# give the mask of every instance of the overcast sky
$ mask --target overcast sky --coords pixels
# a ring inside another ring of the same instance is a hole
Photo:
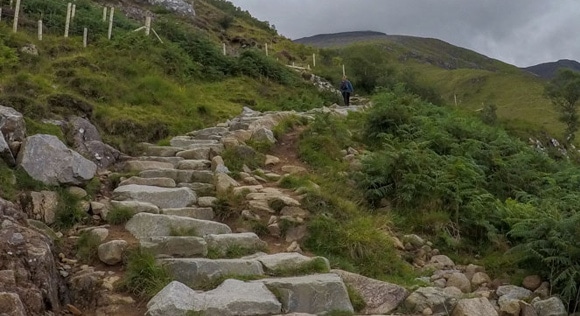
[[[438,38],[455,45],[471,49],[488,56],[522,67],[563,59],[572,59],[580,62],[580,0],[230,0],[236,5],[249,12],[260,20],[266,20],[275,25],[279,33],[292,39],[326,33],[361,30],[369,30],[378,31],[393,35],[407,35]]]

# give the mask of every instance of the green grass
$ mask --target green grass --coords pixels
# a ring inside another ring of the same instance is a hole
[[[197,231],[195,227],[184,228],[182,227],[170,227],[170,236],[199,236]]]
[[[58,208],[55,214],[55,220],[54,227],[58,229],[67,229],[72,227],[76,224],[81,222],[87,218],[89,215],[80,208],[80,201],[81,199],[76,196],[65,189],[59,189],[57,190],[59,197],[58,204]]]
[[[168,273],[162,266],[158,265],[154,255],[143,250],[137,249],[130,253],[127,259],[126,270],[123,278],[120,282],[119,288],[124,291],[126,291],[147,300],[151,298],[172,281]]]
[[[273,270],[266,272],[270,275],[278,277],[287,277],[294,276],[307,275],[321,273],[328,273],[329,271],[328,267],[325,260],[321,258],[315,258],[304,264],[302,264],[295,267]]]
[[[102,243],[97,235],[92,233],[89,231],[84,231],[79,237],[76,243],[76,255],[79,259],[85,263],[91,264],[96,261],[98,257],[97,252],[98,246]]]
[[[220,250],[210,247],[208,250],[207,258],[214,259],[225,258],[229,259],[238,258],[253,254],[259,251],[265,251],[265,248],[261,249],[257,249],[253,247],[244,247],[237,245],[231,245],[224,251]]]
[[[223,283],[225,280],[230,279],[234,279],[242,281],[249,281],[258,280],[263,278],[263,276],[255,275],[245,275],[227,274],[229,275],[225,275],[215,278],[208,282],[204,284],[197,290],[208,291],[213,290]]]
[[[113,225],[120,225],[124,224],[130,220],[133,216],[135,212],[131,209],[126,207],[113,207],[108,213],[106,218],[107,222]]]
[[[360,312],[366,307],[366,303],[358,291],[353,287],[349,284],[345,284],[347,289],[348,294],[352,305],[355,312]]]

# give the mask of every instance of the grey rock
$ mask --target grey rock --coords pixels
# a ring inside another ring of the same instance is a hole
[[[446,269],[453,269],[455,266],[454,262],[448,257],[444,255],[436,255],[431,258],[428,265],[429,266],[433,267],[439,270]]]
[[[29,217],[36,220],[40,220],[49,225],[54,223],[57,209],[58,209],[58,193],[51,191],[42,191],[40,192],[29,192],[21,197],[21,204],[25,212],[27,213]]]
[[[231,233],[231,229],[226,225],[221,223],[177,216],[165,215],[160,215],[145,213],[140,213],[135,215],[132,219],[127,222],[126,229],[139,239],[146,237],[163,236],[170,236],[172,229],[194,230],[198,236],[202,236],[210,234],[224,234]]]
[[[27,316],[26,311],[22,302],[18,294],[5,292],[0,292],[0,315],[15,316]]]
[[[88,181],[94,177],[97,167],[94,163],[81,156],[80,154],[69,149],[55,136],[42,134],[38,134],[25,139],[17,158],[17,164],[23,168],[31,177],[37,180],[50,185],[67,184],[79,185]]]
[[[15,158],[9,145],[1,133],[0,134],[0,158],[6,162],[9,166],[15,166],[16,162]]]
[[[494,307],[487,298],[474,298],[470,299],[460,299],[455,308],[451,314],[451,316],[497,316],[498,314]]]
[[[271,130],[264,127],[262,127],[253,131],[251,139],[252,141],[269,143],[270,144],[275,144],[276,140],[272,131]]]
[[[111,146],[100,141],[87,141],[84,148],[79,148],[76,150],[84,156],[87,157],[99,167],[99,168],[104,169],[115,164],[123,158],[123,154],[118,150]]]
[[[477,288],[484,284],[489,284],[491,283],[491,279],[486,273],[482,272],[478,272],[474,273],[472,278],[471,281],[473,288]]]
[[[211,128],[207,128],[200,130],[195,131],[191,133],[190,134],[190,135],[197,139],[218,139],[222,136],[228,132],[228,129],[224,127],[209,127]]]
[[[174,280],[181,282],[195,289],[203,287],[207,283],[215,280],[223,276],[235,275],[240,276],[263,276],[264,272],[260,263],[256,260],[234,259],[219,259],[215,260],[199,258],[192,258],[176,259],[162,259],[160,262],[169,272],[172,276]]]
[[[263,284],[257,283],[250,283],[232,279],[228,279],[215,289],[211,291],[204,293],[204,305],[203,314],[210,316],[238,316],[271,315],[276,314],[281,312],[281,304],[272,293]]]
[[[230,173],[229,169],[226,167],[222,157],[220,156],[216,156],[212,158],[211,163],[211,170],[215,172],[216,173]]]
[[[204,140],[196,139],[191,136],[175,136],[177,137],[173,137],[170,141],[170,145],[174,147],[188,147],[192,145],[209,144],[218,144],[219,142],[215,140]]]
[[[164,188],[151,186],[137,185],[127,185],[125,186],[120,186],[113,191],[113,198],[120,201],[127,200],[132,200],[151,203],[161,208],[177,208],[186,207],[195,203],[196,201],[196,196],[194,192],[187,188]]]
[[[452,273],[448,278],[446,286],[449,287],[455,287],[459,289],[464,293],[468,293],[471,292],[471,283],[463,273]]]
[[[136,160],[131,160],[126,162],[125,163],[124,170],[128,172],[148,170],[155,169],[170,169],[174,167],[173,163],[156,161]]]
[[[193,18],[195,15],[195,11],[193,5],[183,0],[148,0],[149,3],[153,5],[159,5],[165,7],[165,8],[185,16]]]
[[[527,289],[533,291],[534,291],[540,287],[542,283],[542,278],[538,275],[528,275],[530,276],[526,276],[522,282],[522,286]]]
[[[399,305],[403,303],[409,292],[403,287],[393,284],[368,278],[360,275],[340,270],[331,270],[331,272],[339,275],[345,284],[349,285],[355,290],[356,290],[366,304],[365,308],[361,312],[364,314],[386,314],[391,312],[396,309]]]
[[[207,244],[203,238],[192,236],[159,236],[146,238],[140,240],[140,245],[142,248],[150,251],[156,255],[162,255],[174,257],[205,257],[208,251]]]
[[[98,250],[98,256],[101,261],[108,265],[115,265],[123,261],[123,255],[128,246],[127,241],[123,240],[114,240],[109,242],[99,245]]]
[[[189,311],[196,311],[196,306],[202,305],[201,295],[196,293],[196,292],[180,282],[174,281],[166,286],[147,303],[147,309],[146,316],[186,316]]]
[[[267,244],[263,241],[254,233],[239,233],[235,234],[217,234],[207,235],[204,237],[210,250],[211,250],[221,257],[224,257],[230,249],[239,249],[245,252],[257,252],[263,250]]]
[[[111,200],[110,203],[115,208],[126,208],[132,210],[133,214],[142,213],[146,213],[159,214],[160,210],[159,207],[151,203],[146,202],[132,201],[121,201]]]
[[[330,311],[338,311],[353,312],[353,308],[350,302],[345,285],[340,277],[335,274],[318,274],[300,277],[278,278],[264,279],[253,282],[264,283],[270,291],[277,293],[282,305],[282,309],[287,312],[299,312],[304,313],[319,314]]]
[[[538,316],[564,316],[568,315],[567,311],[564,304],[559,298],[555,297],[550,298],[545,300],[536,301],[531,304],[536,309]]]
[[[176,168],[178,169],[187,170],[209,170],[211,167],[211,161],[207,160],[181,160],[183,161],[179,161]]]
[[[210,207],[187,207],[185,208],[172,208],[162,209],[162,214],[179,216],[192,218],[204,220],[214,220],[214,210]]]
[[[215,179],[216,191],[219,193],[223,193],[227,192],[230,188],[239,187],[240,185],[239,183],[225,173],[219,173],[215,175]]]
[[[215,197],[215,185],[211,183],[203,183],[196,182],[192,183],[182,183],[178,184],[178,187],[185,187],[189,188],[195,192],[200,197]],[[199,201],[199,197],[198,200],[198,205],[203,207],[208,205],[202,205]]]
[[[13,143],[14,141],[21,142],[25,139],[26,135],[26,127],[23,115],[19,112],[11,107],[7,107],[0,105],[0,130],[7,144]]]
[[[157,146],[147,146],[145,150],[146,155],[162,157],[174,157],[177,153],[178,152],[183,150],[184,149],[179,147]]]
[[[217,197],[207,196],[205,197],[199,197],[197,202],[200,207],[213,207],[215,202],[217,201]]]
[[[407,297],[404,303],[405,308],[410,311],[420,313],[427,308],[429,308],[435,313],[444,313],[447,311],[452,311],[457,302],[457,298],[449,294],[443,289],[432,287],[425,287],[418,289]]]
[[[168,178],[145,178],[134,176],[130,178],[119,183],[119,186],[135,184],[135,185],[139,185],[154,186],[170,188],[175,188],[176,186],[175,180]]]
[[[136,158],[137,160],[150,161],[155,161],[169,163],[174,167],[172,168],[177,168],[178,164],[185,159],[178,157],[168,157],[148,156],[141,156]]]
[[[299,270],[306,267],[316,261],[320,261],[321,266],[324,266],[326,271],[330,271],[330,265],[327,259],[322,257],[308,257],[298,253],[294,252],[287,252],[261,256],[255,259],[261,262],[267,271],[288,271]]]

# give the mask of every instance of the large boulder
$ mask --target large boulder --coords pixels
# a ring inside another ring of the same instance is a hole
[[[123,240],[113,240],[106,243],[101,244],[98,248],[98,256],[101,261],[108,265],[115,265],[119,263],[123,260],[123,256],[126,249],[127,249],[128,245],[127,241]]]
[[[0,105],[0,130],[6,142],[9,144],[13,142],[19,142],[23,141],[26,135],[26,127],[23,115],[19,112],[12,108]]]
[[[47,191],[35,192],[31,191],[20,196],[20,203],[29,217],[36,220],[40,220],[49,225],[54,223],[57,209],[58,207],[58,194],[53,191]]]
[[[181,0],[147,0],[152,5],[158,5],[175,12],[192,18],[196,15],[193,5],[187,1]]]
[[[197,198],[195,192],[188,188],[166,188],[153,186],[137,185],[132,184],[118,187],[113,192],[113,197],[115,200],[124,201],[131,200],[151,203],[161,208],[182,208],[194,204]]]
[[[96,127],[86,119],[74,115],[73,117],[69,118],[65,128],[67,140],[71,143],[73,148],[82,155],[95,163],[100,168],[106,168],[116,163],[121,158],[122,153],[113,147],[102,142],[102,139]]]
[[[183,257],[204,257],[208,254],[207,243],[203,238],[194,236],[158,236],[156,237],[152,237],[141,239],[140,244],[141,248],[149,251],[158,256]]]
[[[204,237],[207,243],[208,248],[217,255],[221,257],[226,256],[231,249],[236,249],[241,250],[244,252],[257,252],[266,248],[267,244],[263,241],[254,233],[238,233],[234,234],[216,234],[208,235]]]
[[[494,307],[487,298],[473,298],[471,299],[461,299],[457,304],[451,315],[452,316],[497,316],[498,314]]]
[[[29,227],[25,219],[26,215],[10,202],[0,199],[0,292],[11,293],[17,295],[19,299],[10,293],[0,298],[0,314],[18,315],[19,306],[18,301],[23,305],[25,310],[23,315],[43,315],[48,311],[56,312],[61,308],[61,304],[65,297],[58,295],[66,292],[64,284],[58,272],[52,251],[53,241],[43,233]],[[13,310],[5,310],[6,304],[13,306]]]
[[[360,312],[364,314],[387,314],[394,310],[402,303],[403,303],[409,292],[403,287],[393,284],[369,278],[364,276],[341,270],[331,270],[331,272],[339,275],[344,282],[358,292],[365,303],[365,308]]]
[[[4,160],[9,166],[14,166],[16,162],[13,154],[8,143],[6,141],[0,131],[0,159]]]
[[[562,301],[556,297],[552,297],[545,300],[540,300],[532,301],[532,305],[537,312],[538,316],[564,316],[568,315],[566,308]]]
[[[211,291],[204,293],[203,315],[214,316],[242,316],[265,315],[273,315],[281,312],[281,305],[272,292],[269,291],[264,284],[244,282],[232,279],[228,279],[222,283],[219,287]]]
[[[23,304],[18,294],[5,292],[0,292],[0,315],[19,316],[26,316],[25,309]]]
[[[277,293],[282,305],[283,310],[290,312],[297,312],[304,313],[319,314],[330,311],[340,311],[352,313],[354,311],[349,298],[346,287],[341,278],[335,274],[319,274],[297,277],[264,279],[255,281],[256,282],[264,283],[270,291]]]
[[[83,157],[78,153],[70,149],[55,136],[43,134],[39,134],[33,136],[27,137],[22,144],[21,148],[17,157],[17,164],[23,168],[31,177],[37,180],[50,185],[69,184],[77,185],[85,183],[93,178],[96,172],[97,168],[96,164]]]
[[[327,259],[322,257],[308,257],[296,252],[289,252],[285,253],[280,253],[260,256],[255,259],[260,261],[267,271],[275,272],[294,271],[298,271],[304,269],[308,269],[310,265],[315,264],[317,268],[321,268],[326,272],[330,269],[330,265]]]
[[[443,289],[431,287],[418,288],[415,292],[410,294],[404,302],[405,308],[411,312],[416,312],[420,313],[427,308],[431,309],[435,313],[444,313],[453,309],[457,302],[457,296],[449,293]]]

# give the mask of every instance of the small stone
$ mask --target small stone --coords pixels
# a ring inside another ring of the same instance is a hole
[[[266,155],[265,164],[266,166],[275,165],[279,163],[280,163],[280,159],[277,157],[270,155]]]
[[[542,278],[538,275],[529,275],[531,276],[527,276],[523,279],[522,286],[525,288],[529,290],[534,291],[540,287],[542,283]]]
[[[98,247],[98,255],[100,260],[105,263],[109,265],[115,265],[122,262],[124,252],[128,246],[127,241],[123,240],[114,240],[109,242],[102,244]]]
[[[88,195],[86,191],[83,189],[79,187],[75,186],[72,186],[67,189],[67,190],[70,194],[76,197],[81,199],[86,197]]]
[[[425,308],[422,312],[422,315],[433,315],[433,311],[429,308]]]
[[[66,305],[68,310],[74,315],[83,315],[82,311],[81,311],[77,308],[74,306],[70,304],[68,304]]]
[[[278,224],[279,223],[275,223],[267,226],[268,230],[270,234],[271,235],[275,237],[280,237],[281,235],[281,230]]]

